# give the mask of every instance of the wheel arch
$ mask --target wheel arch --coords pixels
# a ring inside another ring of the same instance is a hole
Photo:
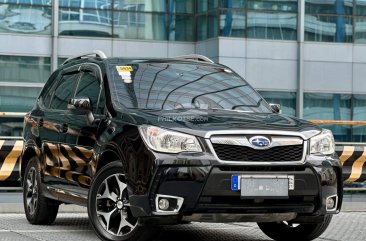
[[[96,173],[101,170],[104,166],[113,161],[117,160],[121,161],[124,170],[126,174],[127,183],[131,188],[133,194],[138,195],[146,195],[150,184],[155,167],[155,157],[145,144],[140,134],[137,126],[133,125],[116,125],[117,126],[121,126],[115,133],[113,138],[105,144],[105,150],[97,160]]]
[[[116,151],[111,148],[109,148],[109,149],[103,152],[98,159],[98,160],[96,168],[96,173],[97,173],[105,166],[110,163],[114,161],[116,161],[120,160],[120,158],[116,152]]]
[[[38,157],[37,151],[33,146],[29,146],[24,149],[22,154],[21,157],[20,174],[20,178],[22,182],[24,175],[26,168],[26,167],[31,159],[34,157]]]

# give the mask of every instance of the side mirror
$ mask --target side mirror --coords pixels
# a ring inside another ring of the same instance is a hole
[[[82,114],[84,114],[88,111],[91,111],[91,106],[90,99],[87,97],[76,97],[69,100],[68,108],[69,110],[73,110],[82,112]]]
[[[82,115],[86,115],[87,117],[87,121],[88,125],[90,125],[94,124],[95,119],[93,114],[90,100],[88,97],[77,97],[70,99],[68,106],[67,105],[68,110],[70,110],[77,114]]]
[[[281,112],[281,106],[282,105],[278,104],[271,103],[269,104],[274,113],[276,113],[281,114],[282,110]]]

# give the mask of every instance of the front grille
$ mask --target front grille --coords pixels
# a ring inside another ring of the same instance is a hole
[[[280,162],[301,161],[303,154],[303,145],[279,146],[275,147],[265,150],[257,150],[249,147],[233,145],[217,144],[212,143],[213,147],[219,159],[226,161],[235,161],[258,162]]]

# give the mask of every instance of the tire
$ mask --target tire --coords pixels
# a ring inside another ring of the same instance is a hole
[[[23,201],[25,213],[27,219],[31,224],[40,225],[49,225],[53,223],[57,217],[59,205],[58,201],[46,198],[43,193],[41,187],[40,189],[41,179],[39,161],[37,157],[33,157],[29,162],[26,168],[24,177],[23,186]]]
[[[106,241],[142,241],[152,239],[157,233],[158,228],[154,227],[141,225],[138,218],[133,217],[129,207],[129,202],[126,181],[122,165],[120,161],[114,161],[102,168],[93,180],[89,193],[88,202],[88,215],[93,228],[99,238]]]
[[[300,241],[309,241],[317,238],[326,230],[330,223],[333,215],[326,215],[322,223],[306,224],[300,224],[296,225],[285,222],[258,223],[259,228],[269,237],[275,240],[280,241],[291,241],[295,240]]]

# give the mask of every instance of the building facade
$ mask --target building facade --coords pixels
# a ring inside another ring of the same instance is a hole
[[[0,112],[8,112],[7,117],[1,118],[0,135],[18,135],[21,131],[22,125],[19,117],[14,113],[28,111],[51,72],[68,57],[98,49],[102,50],[109,56],[162,58],[195,53],[205,55],[234,69],[250,83],[270,102],[282,104],[283,113],[307,119],[348,120],[366,120],[366,13],[366,0],[78,0],[0,0]],[[366,128],[362,126],[326,126],[332,129],[338,141],[366,141]]]

